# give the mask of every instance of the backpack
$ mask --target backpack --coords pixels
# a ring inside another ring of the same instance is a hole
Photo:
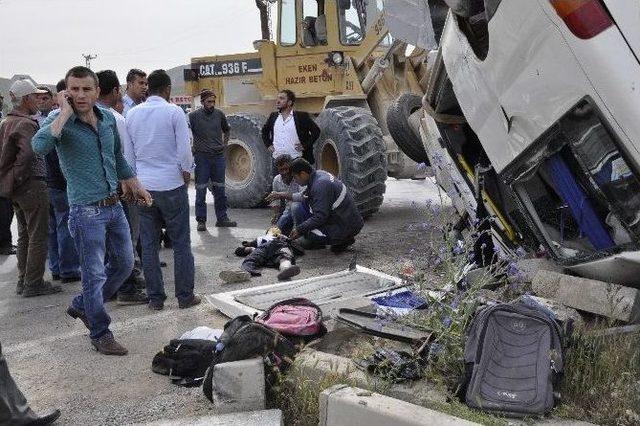
[[[471,407],[517,417],[543,415],[549,413],[553,408],[557,398],[554,389],[558,384],[563,368],[562,332],[557,322],[541,311],[517,302],[510,304],[500,304],[488,307],[479,312],[472,322],[467,337],[464,356],[466,367],[466,404]]]
[[[306,299],[302,298],[293,298],[276,303],[268,308],[265,312],[256,318],[256,321],[267,326],[272,329],[287,337],[294,338],[301,338],[304,340],[311,340],[326,334],[326,328],[322,321],[323,314],[320,307]]]
[[[208,399],[213,402],[213,371],[216,364],[243,360],[258,357],[263,357],[267,363],[272,365],[280,371],[285,371],[292,363],[297,351],[293,343],[278,333],[263,324],[253,321],[247,314],[234,318],[225,324],[223,332],[217,344],[213,359],[206,372],[203,384],[203,392]],[[268,383],[273,382],[274,378],[268,375],[266,379]]]
[[[152,362],[152,371],[158,374],[167,375],[171,380],[175,384],[188,387],[199,386],[203,380],[207,369],[213,360],[216,344],[216,342],[208,340],[190,339],[173,339],[164,349],[155,355]]]

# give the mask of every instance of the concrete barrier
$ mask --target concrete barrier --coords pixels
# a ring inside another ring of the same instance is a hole
[[[451,425],[464,426],[477,424],[446,414],[400,400],[345,385],[337,385],[322,392],[320,396],[320,426],[408,426],[431,425],[447,426]]]
[[[255,358],[247,360],[218,364],[214,366],[213,377],[213,402],[218,413],[228,413],[242,411],[251,411],[264,410],[266,406],[264,364],[262,358]]]

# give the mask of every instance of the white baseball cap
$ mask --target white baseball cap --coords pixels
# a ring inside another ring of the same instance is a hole
[[[21,98],[28,95],[33,94],[41,94],[48,93],[47,91],[39,89],[30,80],[22,79],[14,82],[9,90],[16,98]]]

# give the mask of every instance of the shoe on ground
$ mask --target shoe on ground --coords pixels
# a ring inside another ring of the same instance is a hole
[[[119,293],[117,296],[117,304],[126,306],[127,305],[134,305],[145,304],[149,303],[149,299],[145,293],[141,292],[137,292],[130,294],[125,294]]]
[[[25,285],[22,294],[23,297],[33,297],[58,293],[62,291],[61,287],[56,285],[52,285],[51,282],[42,280],[39,283],[30,285]]]
[[[225,283],[229,284],[240,283],[250,281],[251,275],[249,272],[242,270],[227,270],[220,272],[219,276]]]
[[[91,343],[96,350],[101,353],[105,355],[111,355],[122,356],[127,355],[128,351],[127,349],[116,341],[111,333],[108,333],[97,339],[92,339]]]
[[[22,295],[24,288],[24,282],[19,280],[16,287],[16,294],[18,295]]]
[[[65,277],[61,278],[61,283],[65,284],[70,283],[81,281],[81,276],[79,275],[73,275],[75,276]]]
[[[201,297],[197,295],[193,295],[188,301],[183,302],[179,302],[179,307],[180,309],[184,309],[192,307],[200,304],[202,301]]]
[[[197,224],[197,231],[200,232],[205,232],[207,231],[206,222],[201,222],[200,220]]]
[[[349,247],[355,243],[355,239],[352,237],[342,243],[333,245],[331,247],[331,251],[334,253],[340,253],[346,251]]]
[[[290,279],[300,273],[300,267],[296,265],[293,265],[283,270],[279,273],[277,277],[279,281],[282,281]]]
[[[217,227],[237,227],[237,223],[236,221],[232,221],[228,218],[223,218],[225,219],[219,220],[217,221],[215,225]]]
[[[40,417],[25,424],[28,426],[45,426],[50,425],[57,421],[61,414],[60,410],[57,409],[52,412],[44,416],[40,416]]]
[[[74,319],[80,319],[88,330],[91,330],[90,325],[86,316],[84,312],[74,308],[75,307],[69,306],[66,312],[68,315]]]
[[[136,276],[132,279],[134,280],[134,284],[137,289],[142,290],[146,289],[146,283],[145,279],[141,276]]]
[[[55,281],[59,281],[61,278],[60,274],[58,274],[52,273],[52,280]]]
[[[160,301],[154,301],[150,300],[148,303],[148,307],[149,309],[158,311],[163,310],[164,306],[164,302]]]
[[[317,243],[317,242],[312,241],[304,237],[299,238],[301,239],[296,240],[298,245],[304,250],[316,250],[325,249],[327,245]]]
[[[0,247],[0,255],[16,255],[17,251],[17,250],[16,246],[11,245],[11,246]]]

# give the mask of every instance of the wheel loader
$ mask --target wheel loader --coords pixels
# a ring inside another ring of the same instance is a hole
[[[261,16],[262,39],[254,42],[255,52],[249,53],[191,58],[191,65],[184,76],[188,91],[199,104],[198,95],[202,89],[212,89],[217,95],[217,104],[226,114],[232,131],[227,152],[226,182],[229,205],[238,209],[258,206],[270,190],[272,175],[271,157],[261,138],[261,129],[268,114],[273,111],[276,95],[283,89],[293,90],[298,98],[294,108],[312,113],[323,133],[313,147],[316,167],[338,176],[349,188],[363,216],[368,216],[376,212],[382,204],[387,176],[398,178],[414,178],[417,163],[428,161],[420,136],[408,124],[409,115],[420,108],[427,77],[425,65],[426,50],[416,49],[407,56],[407,44],[390,38],[386,25],[383,2],[374,0],[255,0]],[[436,35],[444,23],[447,8],[443,1],[430,1]],[[277,30],[273,41],[270,29],[270,12],[273,8],[277,11]]]

